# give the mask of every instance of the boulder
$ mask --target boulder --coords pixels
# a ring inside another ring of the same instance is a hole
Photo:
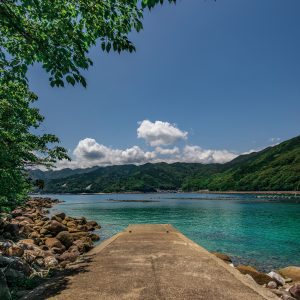
[[[45,244],[49,249],[50,247],[50,249],[55,247],[58,248],[62,249],[64,247],[62,243],[56,238],[48,238],[45,240]]]
[[[42,228],[42,226],[35,225],[34,227],[33,225],[33,229],[38,232],[40,232],[40,231]]]
[[[78,227],[68,227],[68,231],[71,233],[75,233],[80,232],[82,231],[76,228]]]
[[[90,233],[89,236],[90,237],[92,241],[99,241],[100,240],[100,236],[96,234],[92,233]]]
[[[29,238],[35,239],[40,238],[40,234],[38,232],[34,231],[29,234]]]
[[[40,220],[42,219],[39,219],[35,220],[36,227],[37,226],[43,226],[45,223],[45,221]]]
[[[4,272],[6,279],[6,280],[9,285],[13,285],[25,279],[26,278],[25,274],[20,271],[14,269],[10,267],[7,267]]]
[[[40,246],[41,250],[46,251],[50,250],[49,249],[46,245],[42,245]]]
[[[55,255],[57,254],[61,254],[65,252],[65,248],[60,248],[54,247],[52,248],[51,249],[51,253]]]
[[[79,250],[77,246],[73,244],[68,250],[69,251],[74,251],[77,252],[75,251],[79,252]]]
[[[7,266],[13,262],[14,260],[14,258],[4,256],[0,255],[0,268],[3,268]]]
[[[32,211],[28,213],[26,213],[23,215],[33,220],[38,219],[40,216],[40,212],[38,211]]]
[[[46,228],[51,234],[56,235],[60,232],[63,231],[67,231],[67,227],[61,223],[54,220],[52,220],[48,226]]]
[[[75,221],[68,221],[66,225],[67,227],[72,228],[77,228],[77,225]]]
[[[68,249],[73,243],[74,239],[72,235],[67,231],[62,231],[55,237]]]
[[[34,245],[34,240],[32,239],[21,239],[23,240],[19,240],[18,244],[21,245],[27,246],[30,245]]]
[[[74,219],[77,221],[79,225],[84,225],[88,222],[87,221],[85,217],[82,217]]]
[[[226,262],[227,263],[232,263],[232,262],[231,258],[227,255],[222,253],[214,252],[211,253],[220,259]]]
[[[78,227],[78,230],[83,231],[89,231],[89,227],[85,225],[78,225],[77,229]]]
[[[277,287],[277,283],[274,281],[270,281],[269,283],[268,281],[267,287],[270,289],[276,289]]]
[[[79,238],[87,237],[89,235],[88,232],[81,231],[79,232],[75,232],[70,234],[73,236],[74,240],[81,239]]]
[[[40,233],[41,235],[45,235],[49,233],[49,231],[45,228],[41,228]]]
[[[15,224],[9,223],[4,227],[4,231],[8,233],[12,236],[17,236],[19,232],[19,228],[20,229],[18,224]]]
[[[21,234],[26,237],[28,237],[29,234],[34,231],[33,227],[31,227],[29,223],[25,223],[27,224],[21,226],[20,233]]]
[[[300,281],[300,267],[294,266],[288,266],[290,267],[283,268],[279,270],[278,269],[278,273],[284,277],[290,278],[294,281]]]
[[[87,238],[82,238],[75,241],[74,240],[74,245],[76,245],[78,249],[79,252],[82,253],[88,252],[93,247],[93,243],[91,239],[86,237]]]
[[[23,248],[18,245],[12,245],[9,249],[8,247],[7,255],[10,256],[14,256],[21,257],[24,253],[24,252]]]
[[[43,257],[37,257],[34,262],[34,264],[38,266],[39,267],[44,267],[45,266],[44,259]]]
[[[16,259],[11,259],[10,263],[6,267],[6,269],[13,269],[23,274],[27,277],[32,273],[32,269],[31,269],[29,264],[22,259],[18,258],[14,258]]]
[[[74,262],[80,254],[78,251],[67,251],[65,252],[58,257],[58,260],[61,261],[65,261]]]
[[[281,296],[282,300],[296,300],[296,298],[295,298],[290,295],[291,294],[287,292],[283,292]]]
[[[66,268],[66,266],[71,262],[67,261],[61,261],[59,265],[61,268]]]
[[[23,210],[21,209],[16,209],[12,211],[11,214],[13,218],[20,216],[22,216],[23,212]]]
[[[15,218],[17,221],[21,223],[22,222],[24,222],[24,224],[29,223],[29,224],[33,224],[34,223],[32,219],[28,217],[24,216],[19,216]]]
[[[102,227],[95,221],[89,221],[85,224],[88,226],[92,227],[96,229],[100,229]]]
[[[12,241],[3,241],[5,242],[0,242],[0,251],[6,255],[10,247],[12,247],[14,245]]]
[[[65,219],[67,222],[71,221],[75,221],[73,220],[75,219],[69,216],[66,216]]]
[[[11,300],[11,297],[10,292],[8,288],[6,279],[4,274],[2,270],[0,268],[0,299],[3,300]]]
[[[58,262],[56,258],[52,256],[49,256],[44,259],[44,263],[46,267],[51,268],[52,266],[52,268],[58,265]]]
[[[59,217],[55,215],[51,217],[51,220],[56,220],[58,222],[62,223],[63,219],[62,219]]]
[[[3,238],[6,239],[12,239],[13,237],[11,233],[4,231],[2,235]]]
[[[272,271],[267,274],[267,275],[271,277],[275,282],[283,286],[285,284],[285,280],[282,276],[277,273],[273,271]]]
[[[255,281],[257,283],[261,285],[266,284],[268,284],[268,282],[272,281],[272,278],[269,276],[265,274],[258,271],[252,267],[250,266],[249,266],[240,265],[235,268],[237,269],[243,274],[249,274]]]
[[[24,250],[23,258],[24,258],[27,263],[32,264],[36,258],[36,257],[40,255],[34,250]]]
[[[63,220],[65,219],[66,215],[65,213],[61,212],[62,213],[58,213],[54,215],[54,216],[58,217]]]
[[[297,283],[293,285],[289,290],[289,291],[293,297],[297,299],[298,300],[300,300],[300,283]]]

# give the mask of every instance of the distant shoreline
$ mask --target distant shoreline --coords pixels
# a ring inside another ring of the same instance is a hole
[[[185,192],[181,191],[167,191],[145,192],[141,192],[137,191],[131,192],[118,192],[104,193],[102,192],[96,193],[46,193],[30,194],[33,195],[43,195],[47,194],[68,195],[101,195],[122,194],[166,194],[170,193],[183,194],[222,194],[235,195],[239,194],[252,195],[300,195],[300,191],[209,191],[206,190],[202,191]]]
[[[257,194],[261,195],[265,194],[276,195],[300,195],[300,191],[200,191],[195,193],[204,194]]]

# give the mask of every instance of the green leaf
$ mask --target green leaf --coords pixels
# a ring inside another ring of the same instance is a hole
[[[75,83],[75,79],[71,76],[69,74],[66,78],[67,82],[73,85],[74,87]]]

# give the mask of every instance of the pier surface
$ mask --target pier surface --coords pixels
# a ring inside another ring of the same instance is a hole
[[[151,299],[195,299],[212,300],[216,299],[249,300],[278,299],[273,293],[259,286],[233,268],[211,254],[206,250],[190,240],[170,225],[152,225],[131,225],[124,231],[105,241],[91,251],[90,260],[80,267],[80,271],[68,276],[64,280],[63,288],[57,289],[53,286],[44,287],[44,292],[52,288],[52,294],[48,292],[47,297],[41,295],[39,299],[59,299],[68,300],[101,299],[105,300],[136,299],[146,300]]]

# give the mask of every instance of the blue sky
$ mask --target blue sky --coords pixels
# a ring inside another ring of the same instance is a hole
[[[137,52],[132,54],[105,54],[98,48],[91,49],[90,55],[95,64],[85,74],[88,84],[87,90],[79,86],[53,89],[49,86],[47,74],[37,65],[30,70],[30,87],[39,95],[38,105],[46,119],[42,127],[43,131],[56,134],[81,167],[97,164],[134,163],[162,160],[197,161],[201,162],[222,161],[224,152],[215,152],[225,150],[235,155],[254,149],[259,149],[299,134],[300,120],[300,0],[231,0],[223,1],[181,0],[175,5],[159,6],[149,13],[145,14],[143,31],[138,34],[133,33],[130,37],[137,47]],[[127,161],[119,158],[128,155],[123,151],[136,149],[141,149],[143,158],[136,153]],[[182,133],[187,133],[185,137],[179,135],[173,140],[174,127]],[[148,125],[139,138],[137,130],[142,124]],[[161,140],[162,136],[171,141],[167,143]],[[225,160],[234,157],[226,154]],[[152,142],[155,137],[162,142]],[[149,123],[137,123],[149,119]]]

